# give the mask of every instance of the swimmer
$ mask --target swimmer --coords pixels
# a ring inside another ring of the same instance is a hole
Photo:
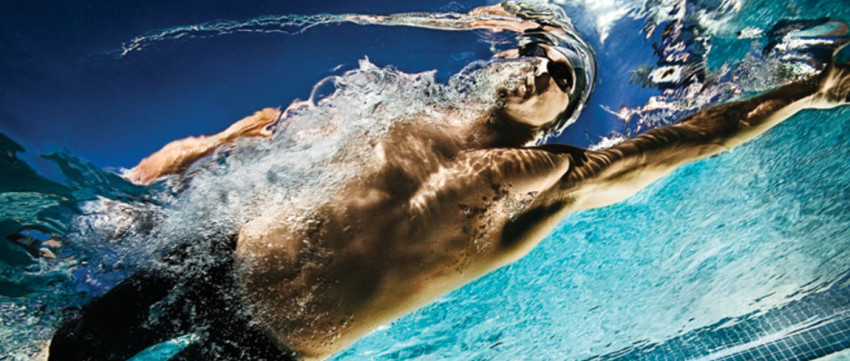
[[[747,99],[706,108],[669,126],[657,128],[606,149],[590,150],[560,144],[532,145],[548,134],[555,133],[577,115],[592,86],[593,60],[579,56],[582,49],[566,48],[556,40],[568,33],[562,26],[519,14],[513,2],[474,10],[472,15],[489,15],[494,18],[469,24],[472,28],[521,32],[527,40],[515,49],[497,55],[507,60],[494,61],[489,69],[501,81],[520,85],[502,89],[503,103],[491,113],[466,119],[454,128],[416,121],[396,124],[375,147],[375,164],[340,187],[329,204],[308,215],[294,214],[291,209],[272,208],[213,245],[211,253],[233,255],[210,266],[206,274],[186,279],[147,273],[136,274],[82,309],[79,317],[64,322],[50,344],[50,360],[124,360],[152,344],[198,331],[201,339],[179,352],[175,360],[320,360],[338,352],[375,329],[432,302],[438,298],[526,255],[566,216],[577,211],[607,206],[625,199],[684,164],[724,152],[762,134],[801,110],[833,108],[850,103],[850,64],[830,64],[820,74]],[[196,160],[239,136],[269,136],[265,130],[279,115],[268,108],[234,125],[235,130],[209,138],[194,138],[170,144],[127,173],[127,179],[146,185],[163,175],[180,173]],[[164,263],[180,263],[188,257],[182,248],[165,256]],[[171,290],[179,286],[182,299],[165,301]],[[295,216],[304,220],[298,228],[282,220]],[[187,314],[203,321],[191,328]]]

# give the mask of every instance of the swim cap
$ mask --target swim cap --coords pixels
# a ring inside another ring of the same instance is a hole
[[[569,93],[569,103],[566,109],[553,124],[545,129],[545,135],[543,139],[558,135],[567,127],[575,122],[591,94],[595,83],[597,65],[594,50],[579,35],[564,11],[559,6],[548,4],[536,4],[532,6],[512,1],[502,2],[502,7],[510,13],[520,18],[538,23],[540,27],[527,30],[518,36],[518,45],[521,56],[539,56],[539,48],[543,45],[562,54],[569,62],[572,69],[572,88]],[[545,30],[545,25],[563,30],[564,34],[554,34]]]

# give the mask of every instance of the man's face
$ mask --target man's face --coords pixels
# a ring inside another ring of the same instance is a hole
[[[492,66],[495,73],[508,86],[501,90],[505,99],[504,106],[501,110],[509,119],[535,129],[544,128],[552,124],[565,110],[569,102],[569,92],[573,82],[563,75],[565,69],[571,71],[569,63],[563,55],[546,47],[546,57],[524,57],[511,62],[497,63]],[[518,57],[514,51],[506,54],[501,54],[500,57],[514,58]],[[553,69],[561,69],[554,76],[549,71]]]

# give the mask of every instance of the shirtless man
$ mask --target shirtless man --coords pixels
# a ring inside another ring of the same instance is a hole
[[[339,188],[328,205],[309,215],[308,225],[296,228],[280,220],[292,215],[288,209],[271,209],[242,226],[235,240],[235,266],[226,270],[234,274],[235,296],[250,309],[247,329],[224,322],[209,325],[238,330],[217,336],[232,338],[194,356],[214,359],[321,360],[345,348],[369,332],[529,253],[567,214],[620,202],[682,165],[729,150],[761,134],[801,110],[830,108],[850,103],[850,64],[830,64],[820,75],[787,85],[747,100],[709,107],[670,126],[654,129],[607,149],[593,151],[562,145],[529,146],[575,110],[578,65],[552,45],[538,42],[504,54],[527,66],[525,92],[506,91],[503,105],[491,114],[469,120],[463,127],[449,128],[431,124],[395,125],[375,148],[375,168]],[[238,136],[269,136],[267,128],[277,120],[278,110],[266,109],[239,122],[220,135],[173,142],[128,172],[127,178],[146,185],[164,174],[179,173],[200,157]],[[95,330],[101,300],[95,300],[79,321],[69,322],[58,331],[51,347],[51,360],[124,359],[150,344],[121,349],[106,342],[92,342],[107,332]],[[556,34],[560,30],[492,8],[475,10],[498,15],[495,20],[474,25],[495,30],[526,31],[533,28]],[[111,293],[156,298],[141,280]],[[143,316],[154,300],[131,302]],[[143,338],[150,336],[140,328],[116,329]],[[505,199],[520,200],[521,207],[509,211]],[[496,77],[517,76],[492,67]],[[228,276],[214,272],[200,283]],[[208,303],[201,300],[202,307],[219,307],[223,303]],[[225,309],[224,317],[238,312]]]

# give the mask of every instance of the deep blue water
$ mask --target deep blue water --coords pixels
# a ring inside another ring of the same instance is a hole
[[[847,287],[839,282],[850,268],[850,197],[848,109],[803,112],[759,139],[729,153],[684,167],[622,204],[570,216],[526,258],[376,331],[336,357],[341,360],[472,359],[581,359],[648,354],[657,345],[708,329],[725,329],[738,322],[778,313],[791,302],[833,291],[834,304],[805,317],[832,319],[850,310],[839,292]],[[175,27],[226,19],[243,20],[269,14],[390,13],[409,11],[465,11],[483,2],[325,2],[321,3],[209,2],[92,2],[80,4],[58,2],[0,3],[3,36],[0,41],[0,131],[11,139],[2,139],[0,227],[3,237],[26,225],[66,236],[79,233],[80,202],[101,197],[132,203],[170,204],[168,191],[130,186],[108,170],[128,168],[172,139],[215,132],[262,106],[287,106],[294,98],[307,99],[314,84],[326,76],[357,68],[364,56],[378,66],[392,65],[408,74],[436,69],[438,80],[444,81],[471,61],[491,56],[486,33],[367,27],[350,24],[319,25],[300,34],[244,33],[158,42],[121,57],[122,46],[136,37]],[[850,10],[840,2],[691,1],[679,15],[659,2],[646,2],[649,13],[641,13],[639,1],[567,2],[564,6],[596,52],[600,66],[596,91],[582,117],[557,140],[588,147],[613,131],[631,134],[690,113],[685,83],[670,87],[663,100],[677,108],[633,117],[628,124],[606,111],[640,107],[663,90],[658,84],[643,87],[631,79],[640,66],[659,66],[652,44],[662,43],[662,27],[680,20],[686,30],[682,38],[698,38],[684,50],[701,59],[712,79],[697,103],[730,99],[730,77],[737,74],[743,95],[762,91],[794,76],[775,77],[775,63],[761,57],[764,36],[738,36],[742,30],[766,31],[779,19],[828,16],[850,22]],[[131,271],[139,255],[124,247],[68,242],[59,257],[75,256],[88,264],[37,259],[9,241],[0,246],[0,300],[2,304],[0,359],[29,359],[36,341],[46,339],[65,308],[80,305]],[[673,359],[697,358],[708,349],[669,356]],[[646,24],[659,24],[659,30],[646,34]],[[728,337],[728,346],[746,341]],[[712,46],[710,51],[698,46],[701,40]]]

